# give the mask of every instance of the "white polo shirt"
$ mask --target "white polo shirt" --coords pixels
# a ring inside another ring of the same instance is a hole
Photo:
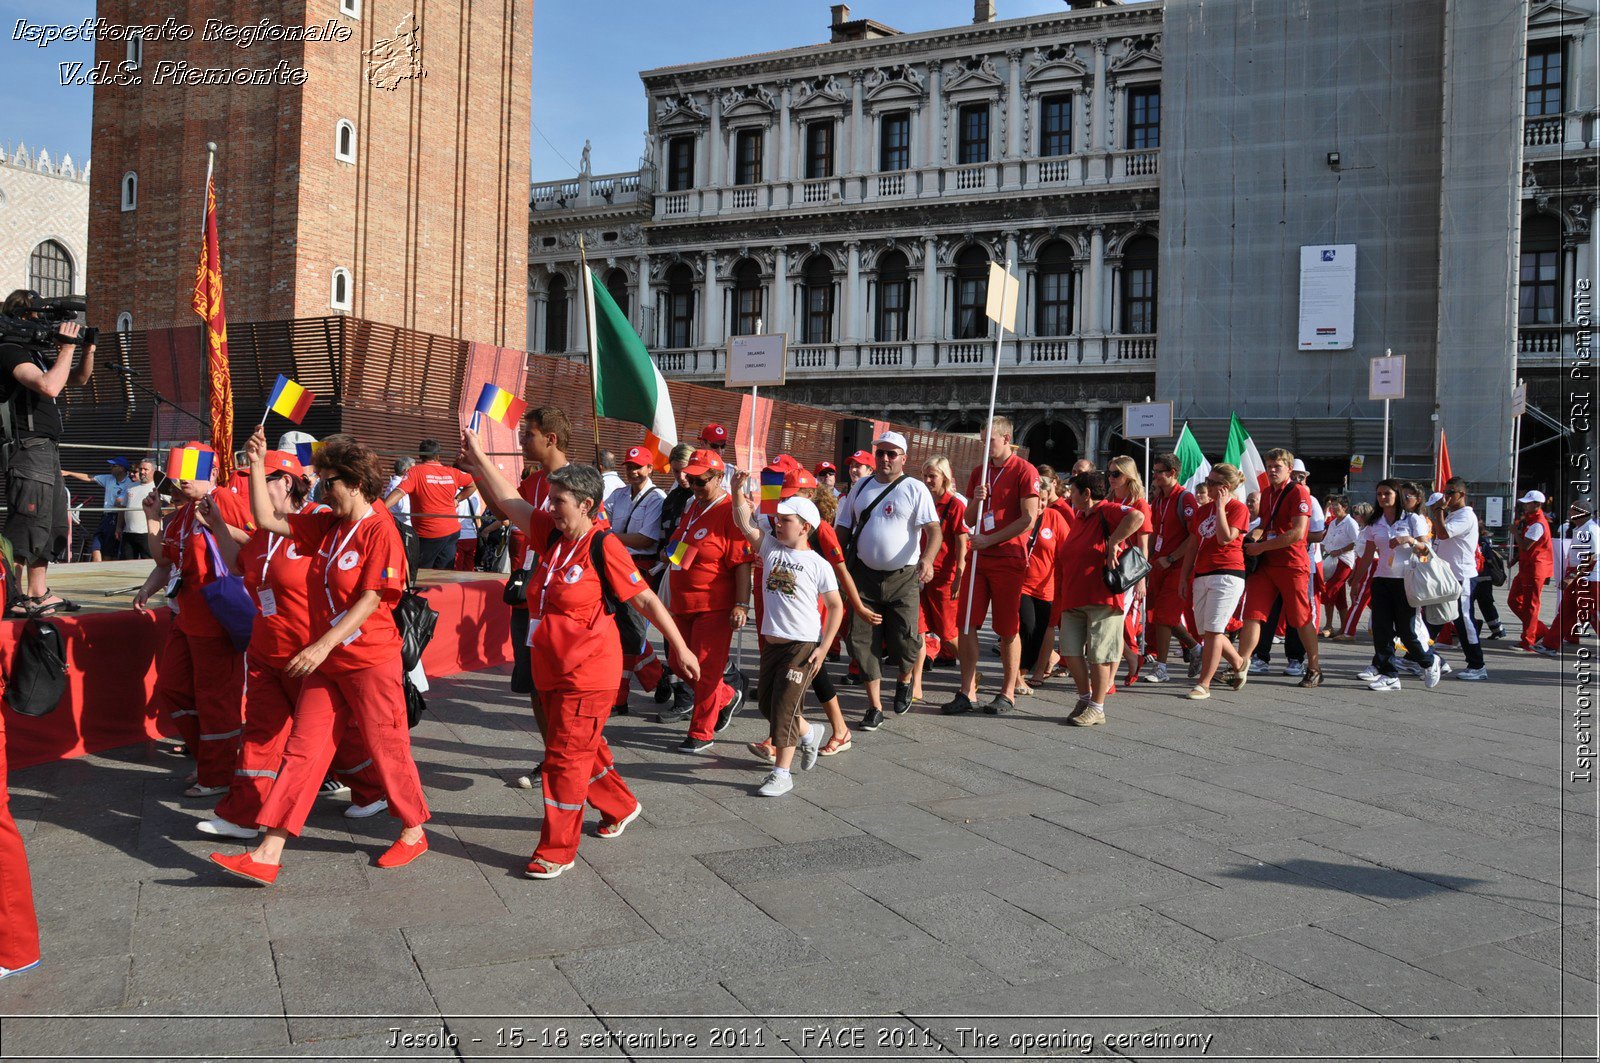
[[[1355,547],[1362,539],[1360,526],[1353,517],[1347,515],[1328,524],[1324,541],[1320,544],[1329,559],[1348,567],[1354,565],[1359,551],[1352,549],[1336,556],[1334,552],[1347,547]]]
[[[1470,505],[1444,514],[1443,523],[1449,538],[1434,538],[1430,546],[1436,556],[1449,565],[1464,588],[1477,575],[1476,558],[1479,537],[1477,517]]]
[[[839,503],[835,521],[836,528],[850,530],[856,521],[856,514],[867,509],[880,494],[890,491],[871,511],[854,547],[858,557],[868,568],[889,573],[916,563],[921,552],[921,527],[939,522],[938,513],[931,493],[922,480],[909,476],[892,486],[879,482],[876,476],[861,478]]]
[[[1592,519],[1579,527],[1566,541],[1566,569],[1575,571],[1597,555],[1600,550],[1600,526]],[[1600,582],[1600,564],[1596,564],[1584,577],[1585,581],[1591,583]]]

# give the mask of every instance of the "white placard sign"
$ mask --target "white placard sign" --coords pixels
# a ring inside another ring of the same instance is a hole
[[[731,337],[729,341],[724,385],[731,387],[779,386],[785,384],[786,362],[786,337],[782,334],[762,334]]]
[[[1173,403],[1169,401],[1126,404],[1123,408],[1124,427],[1121,434],[1128,439],[1166,438],[1173,435]]]
[[[1400,354],[1371,358],[1369,376],[1369,400],[1373,401],[1390,399],[1397,400],[1405,398],[1405,356]]]
[[[1498,496],[1490,496],[1485,500],[1486,508],[1485,523],[1486,527],[1495,528],[1503,527],[1504,521],[1504,499]]]
[[[1298,343],[1299,351],[1352,349],[1356,284],[1356,244],[1302,246],[1300,250],[1300,271]]]
[[[1527,409],[1527,392],[1526,383],[1519,384],[1513,389],[1511,415],[1515,417],[1523,416]]]

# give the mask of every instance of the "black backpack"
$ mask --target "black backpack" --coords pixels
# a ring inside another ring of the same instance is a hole
[[[68,687],[63,638],[55,624],[32,618],[26,623],[16,649],[4,698],[6,704],[20,714],[36,717],[43,716],[56,709]]]
[[[1493,586],[1500,587],[1506,584],[1508,575],[1504,559],[1492,542],[1485,539],[1480,542],[1480,548],[1483,555],[1483,565],[1482,574],[1490,579]]]

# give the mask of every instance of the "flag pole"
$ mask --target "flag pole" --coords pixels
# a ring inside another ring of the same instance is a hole
[[[593,435],[596,468],[600,465],[601,445],[599,399],[598,390],[599,386],[598,347],[596,335],[596,318],[592,286],[593,280],[587,261],[583,233],[579,233],[581,277],[584,305],[586,341],[589,359],[593,421]]]
[[[995,342],[995,356],[984,436],[983,454],[979,482],[987,487],[990,448],[992,443],[992,424],[995,414],[1001,360],[1003,355],[1003,340],[1009,315],[1007,299],[1010,293],[1010,271],[1012,263],[1008,256],[1005,267],[1006,280],[1002,285],[1000,313]],[[968,593],[960,634],[965,634],[970,627],[973,600],[975,589],[977,564],[975,556],[970,566]],[[982,534],[985,500],[979,500],[973,527],[978,534]]]

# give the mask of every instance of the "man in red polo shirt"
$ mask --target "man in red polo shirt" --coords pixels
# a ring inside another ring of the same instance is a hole
[[[456,504],[476,492],[472,476],[461,470],[443,465],[439,460],[440,446],[434,439],[424,439],[418,445],[418,461],[384,500],[385,507],[396,505],[403,496],[409,496],[413,525],[420,541],[418,568],[450,569],[454,567],[461,527]]]
[[[1270,617],[1276,598],[1282,597],[1282,616],[1286,625],[1298,632],[1306,654],[1306,671],[1298,686],[1308,688],[1322,685],[1315,613],[1311,599],[1310,564],[1307,539],[1313,507],[1308,488],[1292,480],[1293,453],[1277,447],[1264,456],[1269,483],[1259,503],[1260,523],[1243,548],[1246,557],[1259,557],[1259,568],[1247,577],[1243,627],[1240,634],[1239,653],[1248,660],[1262,636],[1262,625]]]
[[[1040,509],[1037,469],[1012,451],[1014,429],[1008,417],[998,416],[991,422],[987,474],[982,466],[973,470],[969,479],[967,519],[973,530],[968,543],[976,558],[960,590],[958,617],[961,628],[958,649],[961,665],[961,691],[941,711],[952,715],[974,711],[978,685],[979,648],[977,632],[992,605],[992,625],[1000,641],[1003,675],[1000,689],[983,710],[991,716],[1012,710],[1021,671],[1020,614],[1022,588],[1026,573],[1026,540]]]
[[[169,518],[163,535],[161,557],[133,600],[136,610],[148,612],[148,598],[166,587],[169,605],[176,614],[161,655],[151,705],[160,713],[166,713],[197,760],[197,776],[184,795],[193,799],[222,795],[230,788],[241,743],[244,655],[203,597],[202,588],[227,574],[204,518],[197,511],[197,503],[208,498],[241,544],[256,530],[247,501],[232,491],[216,489],[212,477],[202,480],[178,480],[175,485],[183,503]],[[212,448],[193,441],[185,447],[210,452]]]

